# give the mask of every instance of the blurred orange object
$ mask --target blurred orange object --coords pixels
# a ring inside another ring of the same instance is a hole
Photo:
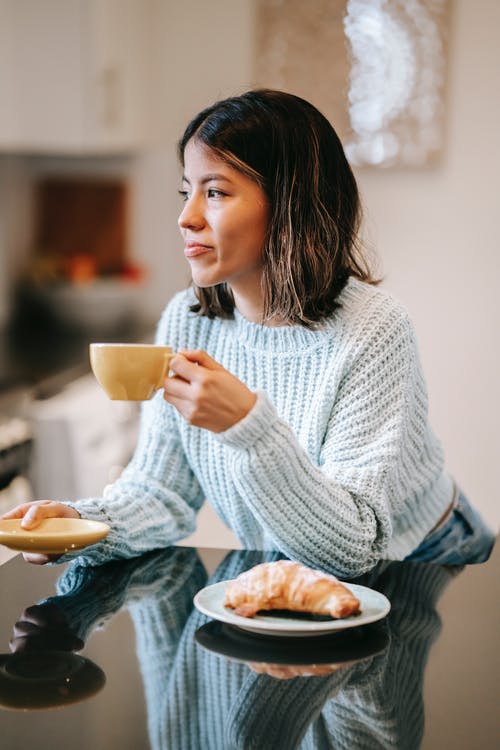
[[[87,283],[93,281],[97,275],[97,270],[96,259],[90,255],[79,254],[67,259],[65,266],[67,278],[74,283]]]

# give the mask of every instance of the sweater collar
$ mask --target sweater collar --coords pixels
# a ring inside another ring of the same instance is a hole
[[[311,330],[299,325],[281,326],[267,326],[250,321],[234,308],[234,323],[237,337],[249,348],[256,349],[270,350],[283,353],[296,353],[297,351],[315,347],[324,343],[325,338],[328,334],[328,323],[321,328],[315,330]]]

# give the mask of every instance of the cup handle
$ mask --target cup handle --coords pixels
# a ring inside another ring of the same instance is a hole
[[[170,359],[174,356],[174,352],[169,353],[164,355],[164,364],[160,378],[155,388],[155,391],[163,387],[163,382],[167,375],[169,370]]]

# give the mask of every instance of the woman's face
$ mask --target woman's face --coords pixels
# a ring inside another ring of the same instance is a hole
[[[267,198],[259,185],[247,176],[226,164],[208,148],[192,138],[185,148],[182,194],[186,200],[178,221],[185,246],[185,256],[190,264],[193,282],[200,287],[206,287],[226,282],[232,290],[238,306],[238,297],[251,297],[254,301],[256,295],[261,296],[260,285],[262,270],[262,255],[267,233],[269,212]]]

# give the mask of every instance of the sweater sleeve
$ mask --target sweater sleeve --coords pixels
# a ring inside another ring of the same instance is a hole
[[[314,463],[289,426],[281,419],[265,394],[261,392],[254,408],[245,418],[217,438],[231,449],[231,468],[238,490],[263,528],[283,553],[308,565],[320,567],[342,576],[357,576],[370,569],[384,555],[391,537],[393,520],[405,499],[414,489],[417,475],[422,482],[422,471],[411,470],[422,461],[423,432],[427,429],[427,399],[412,328],[407,316],[398,308],[392,308],[357,339],[362,342],[353,353],[339,386],[332,392],[331,410],[319,460]]]
[[[204,500],[203,492],[186,458],[180,437],[174,408],[164,400],[161,391],[142,405],[139,437],[134,456],[118,480],[107,488],[102,497],[83,499],[70,503],[84,518],[103,521],[111,526],[109,534],[102,542],[87,548],[79,555],[81,564],[98,565],[111,559],[135,557],[153,549],[166,547],[187,536],[195,530],[197,513]],[[171,343],[176,346],[174,332],[176,311],[183,300],[178,296],[167,309],[160,322],[155,343]],[[65,562],[75,556],[74,552],[63,556],[57,562]]]

